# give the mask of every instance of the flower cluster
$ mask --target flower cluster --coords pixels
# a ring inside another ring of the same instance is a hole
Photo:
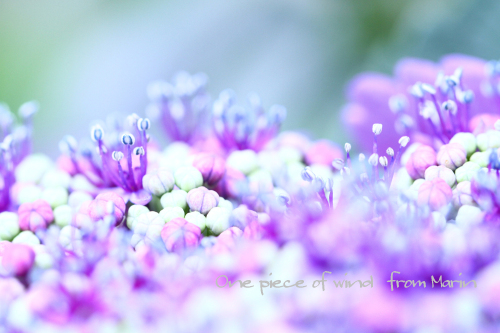
[[[297,132],[278,132],[287,114],[283,106],[273,106],[266,112],[258,96],[250,95],[248,108],[236,105],[234,93],[226,89],[211,105],[204,75],[179,74],[172,83],[156,82],[147,89],[152,101],[146,119],[133,114],[122,122],[113,117],[92,127],[89,142],[65,136],[59,145],[63,154],[55,162],[41,154],[29,154],[30,118],[36,109],[32,102],[21,107],[24,137],[11,128],[12,116],[0,109],[2,136],[0,218],[0,331],[137,331],[170,330],[174,332],[272,331],[295,332],[338,331],[353,332],[496,331],[499,322],[500,222],[500,124],[496,115],[498,64],[462,56],[447,56],[439,65],[409,58],[398,65],[395,79],[376,74],[365,74],[353,80],[344,114],[345,123],[357,132],[362,153],[354,157],[350,142],[340,146],[328,140],[314,140]],[[163,147],[146,133],[159,122],[172,142]],[[305,281],[308,289],[278,287],[284,281]],[[328,279],[325,292],[310,283],[322,276]],[[254,289],[239,288],[237,280],[252,282]],[[428,288],[408,287],[405,281],[426,283]],[[449,288],[472,280],[479,287]],[[432,290],[435,278],[449,285]],[[352,288],[346,286],[354,280],[369,281]],[[393,277],[397,271],[398,286],[385,282]]]

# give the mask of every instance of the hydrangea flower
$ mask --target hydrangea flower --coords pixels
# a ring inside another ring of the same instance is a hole
[[[148,145],[149,137],[146,132],[151,126],[149,119],[132,114],[126,118],[124,124],[120,124],[116,119],[110,118],[108,126],[109,132],[105,132],[105,127],[98,124],[91,128],[91,139],[95,142],[97,153],[89,149],[84,149],[78,154],[76,140],[70,136],[66,136],[61,142],[60,146],[62,151],[68,154],[71,160],[72,172],[84,175],[90,183],[101,188],[117,188],[126,201],[130,201],[136,204],[146,204],[151,200],[151,196],[148,192],[143,190],[143,178],[146,174],[148,163]]]
[[[445,56],[437,63],[421,59],[410,58],[402,59],[395,67],[393,77],[377,73],[362,73],[352,80],[347,93],[349,102],[343,111],[342,117],[345,124],[356,133],[356,142],[366,149],[367,147],[365,136],[372,123],[381,123],[386,129],[386,135],[380,143],[384,150],[399,136],[406,135],[415,141],[433,145],[435,143],[447,144],[455,133],[477,130],[482,131],[492,129],[494,121],[499,118],[499,110],[496,101],[497,92],[495,83],[498,79],[496,63],[465,55],[454,54]]]

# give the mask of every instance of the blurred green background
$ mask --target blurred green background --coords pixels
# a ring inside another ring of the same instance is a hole
[[[305,129],[316,137],[326,137],[343,142],[349,134],[343,132],[337,116],[344,101],[344,88],[349,79],[358,72],[368,70],[390,73],[395,62],[403,56],[416,56],[437,60],[441,55],[452,52],[463,52],[488,59],[500,57],[499,26],[500,2],[496,0],[306,0],[185,0],[179,1],[133,0],[0,0],[0,99],[15,109],[24,101],[35,99],[42,105],[35,122],[35,150],[57,155],[57,143],[64,134],[73,134],[77,139],[87,135],[91,122],[113,112],[144,114],[147,101],[145,90],[148,83],[156,79],[170,79],[175,72],[182,69],[192,72],[204,71],[210,77],[209,90],[215,98],[222,89],[233,88],[242,102],[250,90],[259,93],[266,107],[276,103],[285,105],[289,112],[285,129]]]

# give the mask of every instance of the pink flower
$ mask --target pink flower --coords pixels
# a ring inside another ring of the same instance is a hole
[[[209,190],[202,186],[191,190],[187,195],[186,200],[192,212],[193,211],[197,211],[205,215],[213,208],[217,206],[219,202],[219,196],[216,191]]]
[[[35,201],[30,203],[25,203],[20,206],[18,210],[20,228],[23,230],[30,230],[34,232],[39,228],[46,229],[49,223],[53,221],[54,218],[52,209],[49,203],[41,199]]]
[[[197,226],[189,222],[183,218],[178,217],[173,219],[168,223],[164,226],[161,232],[161,237],[166,247],[169,252],[174,252],[178,253],[182,252],[187,249],[191,249],[195,248],[199,245],[201,237],[201,229]]]
[[[224,159],[213,154],[203,153],[197,155],[194,160],[193,165],[196,168],[202,173],[203,179],[207,185],[212,186],[216,184],[221,180],[224,175],[226,171],[226,164]]]
[[[459,143],[451,143],[442,146],[438,152],[436,160],[439,165],[442,165],[452,170],[454,170],[459,167],[463,165],[467,160],[467,153],[464,147]]]
[[[436,165],[436,153],[432,147],[428,146],[422,145],[415,150],[410,157],[406,165],[407,172],[413,179],[424,178],[426,169],[430,166]]]
[[[433,210],[438,210],[447,205],[451,201],[453,196],[452,191],[450,187],[443,179],[439,178],[434,179],[429,181],[426,181],[420,186],[418,196],[418,203],[421,205],[428,205]]]
[[[117,222],[122,221],[126,207],[124,200],[120,196],[113,192],[107,192],[98,195],[90,204],[88,207],[89,214],[93,221],[97,221],[102,219],[109,214],[108,211],[110,201],[114,204],[114,214]]]
[[[27,273],[33,265],[35,258],[35,254],[31,247],[23,244],[16,244],[10,243],[4,247],[3,252],[2,261],[2,265],[6,271],[10,274],[15,275],[23,275]]]
[[[320,164],[330,166],[333,160],[339,158],[343,158],[343,152],[337,145],[332,142],[328,140],[318,140],[310,147],[306,153],[305,160],[308,165],[315,164]]]

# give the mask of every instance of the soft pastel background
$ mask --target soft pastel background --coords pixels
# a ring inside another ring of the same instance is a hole
[[[0,99],[15,109],[24,101],[35,99],[41,103],[41,112],[36,119],[35,150],[57,155],[57,143],[64,134],[70,133],[77,137],[87,136],[90,122],[112,112],[143,114],[147,101],[145,90],[147,83],[158,78],[169,79],[181,68],[191,72],[204,71],[210,76],[209,90],[214,97],[223,89],[230,87],[236,90],[242,101],[250,91],[259,92],[266,106],[276,103],[284,104],[290,113],[284,128],[304,128],[317,137],[326,137],[343,142],[347,136],[338,120],[338,113],[344,100],[343,90],[350,77],[363,70],[390,72],[399,57],[416,56],[437,60],[443,53],[462,52],[489,59],[500,57],[500,25],[498,21],[500,2],[496,0],[186,0],[179,1],[133,0],[0,0]]]

